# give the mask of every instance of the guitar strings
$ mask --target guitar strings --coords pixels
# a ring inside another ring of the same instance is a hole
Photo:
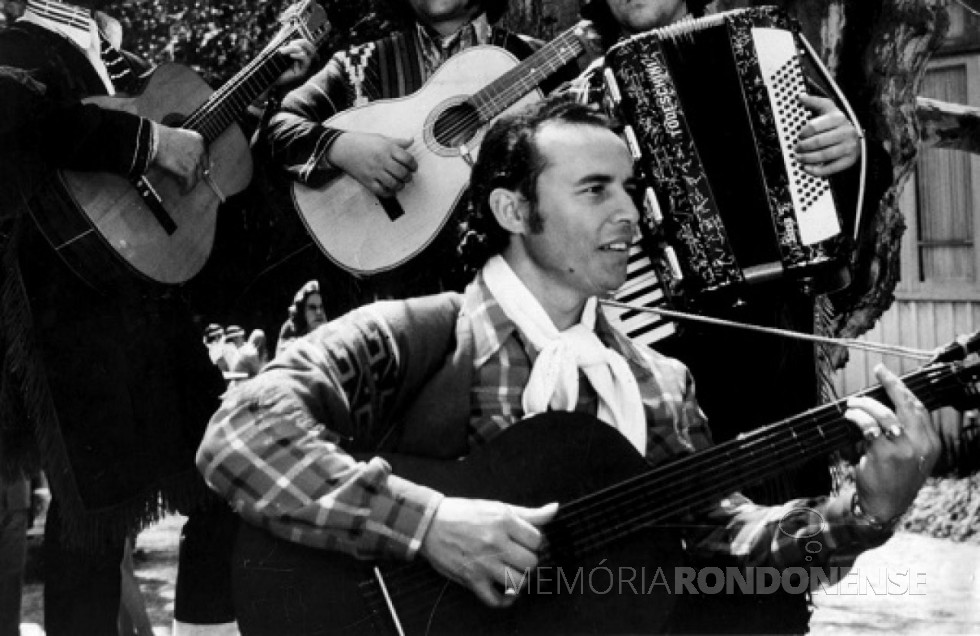
[[[775,470],[770,459],[772,453],[803,446],[813,438],[817,442],[810,445],[812,454],[832,450],[850,442],[852,436],[847,425],[838,428],[836,434],[829,435],[813,429],[828,423],[841,423],[842,408],[841,401],[819,408],[826,411],[814,420],[820,424],[809,426],[802,439],[799,435],[769,448],[769,456],[761,456],[747,464],[737,465],[729,461],[726,466],[737,466],[738,470],[727,480],[715,486],[714,490],[720,493],[736,490],[738,486]],[[587,496],[598,503],[576,509],[575,501],[564,505],[566,509],[572,509],[569,515],[581,517],[573,520],[568,529],[573,534],[588,529],[598,530],[600,534],[606,535],[597,545],[601,546],[632,532],[631,528],[607,527],[609,502],[597,499],[600,492]],[[714,455],[731,450],[717,446],[665,466],[662,475],[659,469],[636,476],[637,486],[625,489],[625,495],[617,499],[630,499],[629,495],[651,490],[666,480],[671,480],[678,471],[690,472],[709,463],[717,467]],[[697,491],[683,494],[678,500],[672,496],[668,505],[653,508],[642,515],[641,519],[652,521],[686,511],[703,498],[703,494]],[[443,588],[445,581],[432,571],[436,578],[421,586],[411,586],[396,593],[399,599],[405,599],[406,592],[414,596],[429,590],[433,591]],[[426,569],[411,568],[410,576],[398,576],[397,570],[388,574],[389,583],[403,585],[419,578],[430,578]],[[932,382],[938,385],[949,382],[952,376],[937,381],[929,377],[935,374],[935,368],[918,376],[907,378],[907,385],[920,389]],[[752,445],[766,444],[768,440],[762,437],[752,440]],[[602,507],[598,515],[587,514],[589,508]],[[638,525],[636,521],[630,520],[628,526]],[[933,391],[936,395],[949,388]]]
[[[396,604],[408,609],[398,612],[404,623],[421,620],[429,611],[426,605],[417,601],[429,599],[437,592],[445,587],[445,581],[440,581],[438,575],[432,570],[413,570],[411,577],[406,576],[395,579],[389,574],[389,582],[403,586],[403,590],[397,596]],[[570,531],[571,536],[590,530],[600,538],[582,542],[584,551],[601,547],[621,537],[632,533],[631,529],[618,530],[616,526],[608,527],[608,518],[598,519],[599,523],[576,523]],[[461,588],[455,597],[443,601],[443,607],[457,605],[465,601],[472,601],[466,595],[472,593]],[[640,517],[640,521],[636,522],[637,526],[641,525],[643,518],[650,517],[652,521],[658,520],[667,510],[658,515],[656,511]],[[676,505],[681,512],[688,509],[683,500]],[[828,444],[834,443],[831,439]]]
[[[839,434],[832,437],[811,431],[809,438],[818,437],[816,446],[821,451],[825,446],[828,451],[837,447],[842,443],[847,443],[851,436],[846,426],[838,428]],[[713,455],[718,454],[718,450],[726,451],[730,449],[719,449],[719,447],[715,447],[696,455],[688,456],[687,461],[677,462],[684,471],[689,472],[695,468],[704,467],[700,465],[710,462],[714,464],[714,456],[706,456],[709,454]],[[643,473],[634,480],[641,482],[637,488],[633,488],[634,494],[637,489],[650,490],[651,484],[649,478],[652,473]],[[935,374],[932,372],[922,374],[923,378],[909,378],[908,383],[910,387],[923,388],[917,385],[930,383],[931,381],[928,376]],[[736,474],[730,485],[725,485],[715,488],[723,493],[744,482],[745,478],[741,475]],[[762,473],[773,470],[771,463],[767,456],[759,459],[757,463],[763,464]],[[825,414],[832,416],[833,421],[840,422],[840,408],[838,404],[833,404],[839,408]],[[689,503],[690,497],[675,504],[679,510],[685,510],[690,507]],[[614,528],[606,533],[611,534],[614,539],[623,533],[617,533]],[[668,474],[659,480],[653,481],[653,485],[658,485],[658,481],[665,479],[671,479],[673,475]],[[799,447],[803,443],[790,440],[790,445]],[[678,467],[672,463],[671,467],[672,471],[678,470]],[[405,577],[405,580],[399,579],[399,583],[407,582],[409,577]],[[755,443],[767,441],[763,439],[753,440]],[[601,503],[604,508],[608,507],[605,500]],[[700,498],[700,493],[692,493],[695,497]],[[565,507],[574,506],[574,502],[571,502]],[[935,384],[941,384],[945,380],[940,380]],[[750,470],[747,474],[751,475],[754,473]],[[600,521],[606,521],[605,515]],[[593,521],[587,517],[585,517],[589,522]],[[664,510],[670,510],[668,505]],[[804,438],[803,442],[810,441]],[[782,444],[781,447],[786,447],[786,444]],[[779,446],[775,448],[779,451]],[[629,488],[626,492],[630,492]],[[824,420],[829,419],[825,417]]]
[[[255,58],[248,62],[242,70],[212,94],[211,100],[223,99],[227,94],[235,91],[244,82],[247,75],[256,67],[266,62],[277,55],[280,46],[295,35],[299,30],[298,26],[291,24],[275,35],[272,39]]]
[[[299,30],[294,25],[278,33],[258,56],[245,65],[241,71],[211,94],[207,100],[187,117],[181,127],[187,129],[195,130],[211,140],[215,139],[224,129],[234,121],[233,117],[225,121],[221,117],[221,113],[226,104],[234,100],[240,87],[252,81],[250,75],[256,73],[255,69],[266,64],[278,56],[278,47]],[[233,104],[239,107],[246,106],[252,100],[248,100],[243,104]]]
[[[784,421],[758,429],[742,439],[724,443],[675,461],[664,467],[664,476],[652,479],[659,470],[655,469],[650,473],[645,473],[637,478],[642,484],[636,489],[617,489],[616,495],[631,496],[652,486],[662,486],[674,477],[670,473],[679,470],[692,473],[694,469],[711,468],[713,473],[721,461],[722,467],[732,463],[730,458],[723,458],[733,450],[748,453],[749,447],[766,451],[760,461],[770,463],[772,451],[781,452],[795,447],[807,451],[807,445],[816,439],[816,445],[821,446],[821,440],[829,435],[822,428],[832,424],[836,425],[832,435],[842,432],[849,437],[853,425],[843,418],[846,400],[827,404]],[[941,385],[948,382],[949,378],[935,379],[936,369],[931,369],[906,380],[913,391],[920,390],[933,383]],[[604,506],[606,502],[596,499],[592,507]],[[582,506],[579,513],[589,510],[591,506]],[[867,395],[875,393],[874,389],[861,394]],[[683,489],[687,484],[673,484]],[[773,441],[778,435],[785,439]]]
[[[638,485],[634,488],[624,489],[627,494],[634,494],[641,489],[647,491],[664,481],[674,479],[673,473],[680,471],[690,472],[708,463],[715,465],[714,456],[720,451],[726,451],[731,449],[715,447],[696,455],[690,456],[684,461],[672,463],[669,470],[661,471],[657,470],[642,474],[633,479],[625,482],[635,481]],[[802,441],[791,440],[773,447],[770,452],[783,450],[791,446],[799,447],[815,438],[816,444],[811,445],[819,451],[831,450],[849,442],[851,437],[845,420],[845,426],[837,428],[837,435],[828,435],[814,432],[812,428]],[[714,488],[721,494],[733,490],[755,475],[763,475],[774,470],[768,456],[759,458],[755,462],[761,470],[757,470],[750,464],[750,469],[743,474],[736,473],[732,479]],[[646,516],[654,521],[671,510],[671,506],[680,511],[688,510],[693,502],[704,499],[699,491],[684,496],[678,502],[672,497],[668,506],[663,506],[661,510],[654,509]],[[607,521],[608,497],[600,501],[597,496],[604,493],[600,492],[587,497],[598,502],[603,509],[594,517],[584,516],[585,524],[574,522],[570,531],[577,532],[582,525],[603,529]],[[919,386],[933,381],[929,377],[933,372],[923,373],[921,378],[908,378],[909,387],[923,388]],[[605,529],[606,542],[621,536],[627,532],[618,532],[613,528]],[[834,421],[841,422],[839,416],[841,412],[840,404],[834,404],[835,409],[825,415],[831,416]],[[573,507],[572,516],[582,511],[575,510],[576,502],[569,502],[564,508]],[[765,443],[767,439],[754,439],[752,443]],[[651,476],[657,477],[655,473],[661,473],[658,479],[650,480]],[[937,384],[948,383],[948,379],[935,382]]]
[[[421,620],[423,613],[428,614],[428,609],[425,604],[421,604],[413,601],[421,596],[428,598],[445,587],[445,581],[440,581],[429,576],[420,577],[415,575],[414,579],[425,578],[426,580],[410,586],[406,593],[400,593],[396,602],[403,607],[408,608],[408,611],[400,611],[399,616],[407,623],[414,620]],[[601,536],[590,543],[585,541],[584,550],[589,552],[589,548],[601,547],[622,536],[633,533],[625,530],[618,532],[616,527],[609,527],[605,524],[592,526],[593,533]],[[443,607],[457,605],[465,601],[471,601],[467,595],[472,593],[461,588],[456,596],[443,602]],[[397,580],[397,584],[403,585],[411,582],[405,577]],[[682,501],[679,505],[681,511],[687,510]],[[432,571],[423,570],[422,574],[436,574]],[[657,520],[658,516],[654,513],[653,520]],[[394,581],[389,574],[389,583]],[[582,529],[581,525],[576,529]]]
[[[649,523],[653,523],[661,519],[673,517],[680,513],[696,509],[697,503],[701,500],[700,493],[694,492],[684,498],[677,500],[673,498],[665,505],[650,510],[638,516],[638,521],[631,521],[629,525]],[[748,464],[750,469],[740,472],[734,471],[731,477],[720,486],[715,489],[720,492],[736,490],[740,484],[745,484],[748,478],[756,480],[772,472],[772,464],[768,457],[759,457]],[[852,438],[846,429],[838,429],[837,434],[819,439],[813,447],[821,452],[832,450],[850,442]],[[632,533],[631,529],[622,524],[620,529],[613,527],[611,531],[606,532],[607,536],[604,542],[596,544],[600,546]],[[730,462],[726,467],[730,468],[736,465]],[[956,387],[945,387],[944,392]]]

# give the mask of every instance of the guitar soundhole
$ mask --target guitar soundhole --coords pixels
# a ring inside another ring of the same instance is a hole
[[[433,134],[437,142],[442,146],[448,148],[457,148],[472,138],[480,123],[477,111],[467,103],[463,102],[449,107],[438,116],[433,126]]]

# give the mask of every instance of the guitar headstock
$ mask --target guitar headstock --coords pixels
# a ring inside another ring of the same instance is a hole
[[[295,31],[290,35],[299,35],[310,41],[316,48],[330,31],[331,25],[327,17],[326,10],[314,0],[303,0],[292,5],[285,10],[280,18],[280,22],[283,26],[283,32]]]
[[[980,352],[980,331],[971,334],[961,335],[945,346],[938,348],[931,362],[950,362],[964,360],[970,356]]]
[[[960,390],[953,396],[948,399],[949,405],[961,411],[971,410],[980,407],[980,331],[972,334],[961,336],[949,344],[939,349],[934,359],[935,362],[944,362],[950,364],[955,370],[956,377],[960,385]]]

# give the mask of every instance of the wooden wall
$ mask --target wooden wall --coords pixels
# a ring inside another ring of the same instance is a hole
[[[980,303],[968,301],[938,301],[904,300],[899,299],[882,317],[875,327],[860,339],[872,342],[881,342],[929,350],[945,345],[960,334],[971,333],[980,329]],[[849,362],[843,371],[838,372],[835,385],[839,395],[843,396],[877,383],[873,373],[874,365],[881,363],[896,371],[909,372],[922,364],[918,361],[860,351],[852,349]],[[950,423],[961,416],[952,409],[943,409],[937,416]]]

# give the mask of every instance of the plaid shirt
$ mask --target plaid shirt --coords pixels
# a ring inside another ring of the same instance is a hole
[[[400,479],[380,457],[359,463],[340,448],[347,425],[331,426],[326,413],[349,413],[360,436],[384,437],[392,400],[404,364],[392,328],[371,305],[346,316],[302,339],[258,378],[231,392],[213,419],[198,455],[198,465],[211,487],[228,499],[247,520],[265,527],[275,534],[306,545],[342,551],[361,558],[390,557],[411,559],[418,549],[443,495],[426,487]],[[733,493],[697,519],[686,520],[689,550],[697,555],[734,557],[744,565],[850,565],[859,552],[882,542],[889,535],[854,522],[847,494],[833,499],[795,500],[778,507],[760,507]],[[479,276],[466,290],[455,328],[471,332],[473,373],[468,436],[470,447],[485,443],[522,418],[521,395],[536,353],[528,350],[518,329],[504,314]],[[695,400],[693,382],[682,363],[636,347],[599,316],[596,333],[605,344],[625,356],[638,379],[649,424],[647,458],[653,465],[711,444],[707,423]],[[584,390],[578,409],[595,413],[595,392]],[[822,549],[815,556],[804,548],[818,541]]]

